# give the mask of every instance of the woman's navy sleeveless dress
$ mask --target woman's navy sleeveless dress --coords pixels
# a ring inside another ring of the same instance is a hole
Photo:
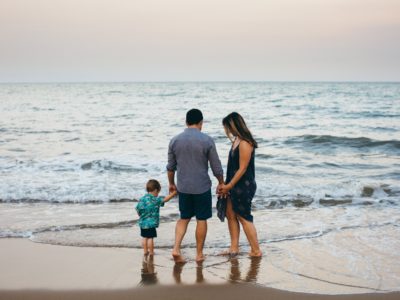
[[[230,196],[234,212],[250,222],[253,222],[253,217],[251,214],[251,203],[256,191],[257,187],[255,179],[255,150],[253,149],[251,156],[251,158],[246,171],[240,179],[236,184],[230,191]],[[229,183],[239,168],[239,159],[240,155],[239,151],[239,145],[234,149],[231,148],[229,154],[227,170],[226,183]]]

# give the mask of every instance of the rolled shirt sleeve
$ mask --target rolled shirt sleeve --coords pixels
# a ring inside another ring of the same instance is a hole
[[[160,196],[158,197],[157,198],[158,206],[159,206],[163,207],[164,205],[164,198],[166,197]]]
[[[223,170],[221,162],[218,155],[214,141],[210,138],[210,145],[211,143],[210,149],[208,153],[208,157],[213,174],[216,177],[223,176]]]
[[[175,154],[173,150],[173,144],[174,140],[171,140],[171,141],[168,148],[168,163],[166,167],[167,170],[170,171],[176,171],[177,167],[177,162]]]

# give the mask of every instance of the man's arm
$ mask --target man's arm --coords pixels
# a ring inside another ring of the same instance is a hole
[[[218,180],[217,193],[218,194],[219,187],[224,184],[223,169],[217,152],[215,144],[213,140],[211,140],[211,147],[208,154],[208,159],[210,163],[211,168],[214,175],[217,179]]]
[[[172,171],[168,170],[167,172],[168,176],[169,186],[169,192],[170,194],[177,191],[177,189],[175,183],[175,171]]]
[[[170,194],[177,190],[175,183],[175,172],[177,167],[177,163],[175,154],[173,150],[172,143],[172,139],[171,141],[168,148],[168,159],[167,170],[169,185],[169,192]]]

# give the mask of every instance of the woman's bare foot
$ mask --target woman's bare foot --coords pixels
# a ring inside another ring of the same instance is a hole
[[[199,263],[203,262],[205,260],[205,256],[202,254],[200,254],[196,256],[196,262]]]
[[[172,256],[176,264],[177,263],[185,263],[186,261],[183,256],[182,256],[180,252],[174,250],[172,253]]]
[[[252,257],[262,257],[262,253],[261,250],[257,250],[259,251],[253,251],[249,252],[249,256]]]

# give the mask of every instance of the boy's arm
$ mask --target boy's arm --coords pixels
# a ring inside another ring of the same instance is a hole
[[[169,201],[178,194],[177,193],[175,190],[174,192],[164,197],[163,201],[164,203]]]
[[[135,209],[136,211],[139,216],[141,215],[141,208],[139,204],[135,207]]]
[[[144,205],[143,201],[140,199],[135,208],[138,215],[141,216],[142,212],[143,214]]]

